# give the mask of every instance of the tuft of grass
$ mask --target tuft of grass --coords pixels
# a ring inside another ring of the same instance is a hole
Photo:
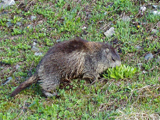
[[[138,69],[134,67],[129,66],[122,64],[124,65],[113,67],[115,68],[108,68],[107,73],[108,74],[103,74],[103,77],[106,78],[113,78],[118,80],[119,79],[127,78],[131,78],[136,74],[134,73],[138,72]]]

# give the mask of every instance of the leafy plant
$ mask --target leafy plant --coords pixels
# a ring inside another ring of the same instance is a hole
[[[22,17],[16,16],[14,16],[13,19],[9,20],[11,21],[11,23],[15,24],[20,21],[21,21]]]
[[[107,71],[108,74],[103,74],[104,77],[107,78],[121,79],[126,78],[132,78],[134,74],[138,71],[137,68],[131,67],[132,66],[120,65],[122,66],[117,66],[113,68],[109,68]]]
[[[16,28],[14,28],[12,33],[10,34],[13,35],[18,35],[23,33],[23,30]]]

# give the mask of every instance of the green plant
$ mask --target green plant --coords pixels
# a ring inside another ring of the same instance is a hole
[[[9,21],[5,18],[1,18],[0,20],[0,24],[1,26],[5,26],[7,21]]]
[[[134,74],[138,71],[137,68],[132,67],[124,65],[120,65],[122,66],[117,66],[113,68],[109,68],[107,71],[107,74],[103,74],[104,77],[107,78],[121,79],[126,78],[132,78]]]
[[[14,28],[12,33],[10,34],[12,35],[16,35],[23,34],[23,30],[16,28]]]
[[[10,20],[11,23],[15,24],[20,21],[21,21],[22,17],[16,16],[14,16],[13,19]]]

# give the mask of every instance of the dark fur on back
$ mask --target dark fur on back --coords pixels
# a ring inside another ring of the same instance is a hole
[[[85,51],[88,49],[86,45],[86,44],[88,41],[82,39],[78,37],[74,39],[69,41],[64,41],[60,43],[57,44],[49,50],[47,54],[50,54],[51,52],[51,55],[54,51],[54,53],[59,52],[63,52],[68,54],[76,50],[79,51],[84,50],[82,51],[86,50]]]
[[[44,94],[48,97],[52,96],[56,94],[56,91],[62,81],[66,80],[70,80],[76,78],[89,79],[94,81],[98,79],[100,73],[110,67],[114,67],[121,64],[120,58],[118,54],[112,46],[106,43],[96,42],[90,42],[77,37],[71,40],[62,42],[57,44],[50,49],[38,64],[37,69],[35,74],[27,80],[21,84],[12,93],[11,96],[15,96],[17,94],[22,90],[31,84],[36,82],[37,81],[39,82]]]

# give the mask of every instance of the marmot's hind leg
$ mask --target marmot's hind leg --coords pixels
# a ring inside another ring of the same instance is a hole
[[[52,76],[52,80],[50,77],[46,77],[48,78],[44,80],[40,80],[40,85],[42,89],[43,94],[47,97],[52,97],[57,95],[57,90],[59,87],[60,83],[60,79],[58,77],[54,77],[54,79]]]

